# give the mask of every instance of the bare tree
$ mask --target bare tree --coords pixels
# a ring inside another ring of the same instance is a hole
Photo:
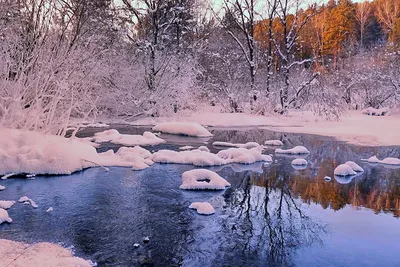
[[[366,32],[368,26],[371,13],[371,6],[369,2],[365,1],[357,5],[356,12],[356,19],[359,25],[360,35],[360,47],[363,48],[364,46],[364,38],[365,30]]]

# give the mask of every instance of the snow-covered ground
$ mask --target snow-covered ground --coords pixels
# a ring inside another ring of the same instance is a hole
[[[129,124],[138,125],[154,125],[158,123],[171,121],[196,122],[204,126],[227,127],[249,127],[258,126],[269,130],[286,132],[312,134],[335,137],[340,140],[359,145],[371,146],[400,145],[400,111],[392,110],[390,116],[369,116],[363,115],[361,111],[350,111],[343,115],[340,121],[327,121],[321,118],[316,117],[310,112],[302,112],[292,111],[286,116],[278,116],[272,115],[266,116],[237,113],[199,112],[193,115],[169,117],[150,118],[146,118],[135,121]]]
[[[47,243],[39,243],[31,245],[23,243],[0,239],[0,266],[19,267],[35,266],[48,267],[60,266],[65,267],[89,267],[94,265],[80,258],[74,257],[72,251],[55,244]]]

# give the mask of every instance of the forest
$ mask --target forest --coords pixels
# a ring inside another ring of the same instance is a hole
[[[354,3],[350,0],[331,0],[322,3],[294,0],[224,0],[219,3],[199,0],[0,0],[0,126],[56,133],[64,135],[73,117],[87,121],[99,117],[134,119],[143,116],[161,116],[198,112],[207,107],[217,107],[222,112],[240,112],[256,114],[286,114],[290,109],[309,110],[327,119],[337,119],[348,110],[356,110],[365,108],[398,107],[400,94],[400,0],[377,0]]]

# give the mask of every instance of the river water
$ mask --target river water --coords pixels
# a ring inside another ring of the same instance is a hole
[[[97,262],[98,266],[368,266],[400,266],[400,169],[364,164],[359,160],[377,154],[379,158],[400,156],[400,147],[365,147],[349,145],[330,138],[310,135],[276,133],[264,130],[242,128],[234,130],[214,128],[212,139],[194,138],[169,135],[161,135],[168,143],[146,148],[155,151],[164,148],[177,150],[182,145],[207,145],[214,153],[218,150],[210,145],[214,141],[244,142],[253,141],[261,143],[269,139],[281,139],[288,148],[298,145],[305,145],[311,152],[307,159],[309,163],[305,170],[295,170],[290,163],[294,157],[275,157],[272,164],[235,165],[211,168],[233,185],[225,191],[189,191],[179,190],[182,172],[195,168],[189,165],[157,164],[143,171],[135,172],[128,168],[112,168],[107,172],[100,168],[93,168],[68,176],[37,177],[33,180],[21,179],[10,179],[0,182],[8,188],[0,193],[0,200],[16,200],[25,194],[39,205],[37,209],[17,203],[8,212],[14,223],[0,225],[0,238],[32,243],[43,241],[57,243],[73,248],[77,256]],[[348,160],[357,161],[366,171],[353,179],[324,180],[325,175],[332,176],[335,166]],[[209,201],[217,212],[210,216],[202,216],[187,207],[194,201]],[[121,133],[140,134],[147,128],[114,125]],[[84,137],[93,134],[95,129],[86,129],[79,134]],[[117,149],[117,145],[103,144],[100,150]],[[50,207],[55,208],[52,213],[44,212]],[[147,236],[151,239],[147,244],[142,241]],[[267,149],[266,154],[273,153],[273,149]],[[139,249],[133,246],[139,242]]]

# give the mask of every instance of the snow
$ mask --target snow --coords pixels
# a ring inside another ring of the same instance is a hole
[[[180,151],[180,152],[169,150],[160,150],[152,155],[150,159],[155,162],[160,163],[186,164],[190,164],[192,165],[205,167],[206,166],[217,166],[226,164],[226,161],[215,154],[209,152],[196,149],[197,150],[185,151]]]
[[[215,210],[212,205],[208,202],[193,202],[189,207],[189,208],[193,209],[197,209],[196,210],[198,214],[206,215],[210,215],[215,213]]]
[[[335,176],[347,176],[356,175],[356,173],[349,165],[345,164],[341,164],[335,168],[334,173]]]
[[[309,154],[310,152],[303,146],[296,146],[296,147],[289,149],[283,150],[285,149],[277,149],[276,148],[275,153],[280,154]]]
[[[0,186],[0,191],[2,191],[6,189],[6,187],[1,185]]]
[[[166,141],[158,137],[154,134],[150,132],[144,132],[143,135],[136,135],[120,134],[116,129],[112,129],[96,133],[92,139],[97,143],[109,142],[126,146],[144,146],[157,145],[165,142]]]
[[[361,113],[365,115],[374,116],[385,116],[390,115],[390,110],[387,108],[376,109],[371,107],[368,108],[361,111]]]
[[[362,167],[359,166],[359,165],[352,161],[347,161],[345,164],[351,167],[353,171],[358,172],[362,172],[364,171]]]
[[[55,266],[70,267],[88,267],[92,266],[91,261],[86,261],[80,258],[74,257],[72,251],[55,244],[47,243],[39,243],[30,245],[28,244],[2,239],[0,239],[0,266],[20,267],[31,266],[51,267]]]
[[[3,209],[8,209],[12,207],[15,203],[15,201],[6,201],[2,200],[1,202],[0,200],[0,208]]]
[[[368,146],[381,146],[400,145],[400,112],[392,110],[391,115],[382,117],[368,116],[363,115],[359,110],[349,111],[341,117],[339,121],[333,120],[329,121],[319,118],[309,111],[298,111],[290,110],[286,116],[271,115],[267,116],[238,113],[220,113],[216,110],[211,110],[208,108],[190,115],[184,114],[178,114],[173,117],[146,118],[130,123],[134,125],[154,125],[154,124],[167,121],[196,122],[202,125],[218,127],[253,127],[258,126],[271,131],[297,133],[312,134],[335,137],[339,140],[348,142],[352,144]]]
[[[224,150],[219,151],[217,154],[220,158],[225,159],[227,164],[232,163],[252,164],[258,161],[263,161],[272,162],[272,160],[271,156],[267,155],[262,155],[262,152],[263,148],[259,146],[260,147],[255,147],[250,149],[242,148],[231,148]]]
[[[193,170],[187,171],[182,174],[182,183],[179,189],[198,190],[202,190],[206,189],[213,190],[222,190],[231,185],[227,181],[216,173],[212,171],[205,169],[195,169]]]
[[[373,156],[367,159],[362,159],[362,160],[372,164],[376,164],[380,163],[380,160],[375,156]]]
[[[199,124],[198,123],[184,122],[167,122],[163,123],[160,123],[155,125],[152,129],[154,131],[158,131],[164,133],[180,135],[184,135],[198,137],[211,137],[212,135],[209,131]]]
[[[400,159],[396,158],[395,158],[390,157],[386,158],[380,161],[381,164],[390,165],[400,165]]]
[[[8,212],[4,209],[0,208],[0,224],[1,224],[5,222],[11,223],[12,221],[12,220],[9,216]],[[0,259],[1,261],[1,257]]]
[[[282,141],[278,140],[267,140],[266,142],[265,140],[265,145],[274,146],[283,146],[283,145]]]
[[[22,196],[24,197],[19,197],[21,198],[17,201],[20,203],[29,204],[34,208],[38,208],[38,205],[31,199],[26,196]]]
[[[292,165],[299,166],[306,165],[308,164],[307,160],[299,158],[298,159],[294,159],[291,163]]]
[[[180,150],[190,150],[195,148],[192,146],[182,146],[184,147],[179,147]]]
[[[243,148],[250,149],[256,147],[261,147],[260,144],[259,144],[255,142],[248,142],[244,144],[238,143],[231,143],[227,142],[215,141],[212,145],[216,147],[230,147]]]

